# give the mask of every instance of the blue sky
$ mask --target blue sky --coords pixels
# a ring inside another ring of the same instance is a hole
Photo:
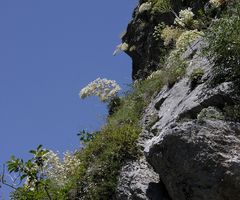
[[[95,0],[87,1],[73,0],[69,1],[63,0],[43,0],[39,1],[29,0],[1,0],[0,5],[0,132],[1,136],[0,143],[0,163],[7,161],[12,154],[24,158],[28,158],[28,151],[35,148],[39,144],[43,144],[46,148],[60,151],[73,150],[79,147],[79,143],[76,133],[82,129],[93,130],[99,128],[103,123],[106,116],[106,106],[102,104],[95,98],[80,100],[78,96],[79,90],[91,81],[99,77],[103,77],[116,80],[122,87],[131,82],[131,60],[127,55],[123,54],[112,56],[115,46],[121,42],[119,37],[126,28],[131,18],[133,8],[137,5],[137,0],[121,0],[115,1],[109,0],[103,1]],[[8,199],[6,195],[9,190],[2,187],[0,194]]]

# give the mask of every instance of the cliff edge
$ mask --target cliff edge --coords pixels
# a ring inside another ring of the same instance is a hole
[[[120,173],[117,191],[117,199],[142,200],[146,199],[161,200],[240,200],[240,141],[239,104],[240,100],[238,86],[239,74],[228,78],[234,70],[227,65],[222,58],[220,65],[217,53],[212,57],[203,52],[211,47],[206,33],[190,41],[185,49],[180,51],[179,55],[180,59],[185,61],[186,66],[184,75],[178,76],[175,83],[167,84],[158,92],[154,94],[142,117],[141,123],[142,131],[138,140],[138,147],[142,153],[139,159],[126,161]],[[175,37],[166,46],[166,37],[163,32],[165,28],[161,29],[161,39],[156,41],[156,26],[161,23],[173,29],[176,24],[175,14],[180,12],[179,19],[182,10],[190,8],[193,13],[202,10],[208,17],[207,21],[200,26],[198,22],[198,28],[191,27],[190,30],[203,30],[203,32],[213,31],[212,26],[213,21],[217,21],[226,16],[234,2],[226,2],[217,8],[212,8],[211,1],[174,1],[169,12],[153,12],[153,7],[157,1],[142,1],[134,11],[133,19],[128,26],[127,32],[123,38],[123,42],[127,43],[130,47],[125,52],[133,58],[133,80],[151,78],[151,73],[156,70],[162,70],[172,68],[169,62],[162,63],[160,58],[170,56],[166,52],[176,51],[179,40],[174,44]],[[231,73],[221,74],[221,80],[215,81],[221,63],[224,70],[229,70]],[[235,58],[231,57],[239,70],[239,50]],[[221,56],[228,59],[226,54]],[[235,39],[239,40],[239,35]],[[188,29],[185,25],[184,30]]]

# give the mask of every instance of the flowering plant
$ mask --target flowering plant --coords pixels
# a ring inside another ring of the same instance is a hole
[[[94,95],[99,97],[102,102],[110,102],[111,100],[112,99],[117,96],[117,94],[121,89],[119,85],[117,84],[115,80],[109,80],[104,78],[104,79],[97,78],[97,79],[91,82],[80,91],[79,96],[83,99],[89,96],[93,96]]]
[[[208,1],[215,7],[216,7],[216,8],[221,6],[221,5],[225,3],[225,0],[212,0]]]
[[[76,174],[77,169],[80,165],[80,161],[77,157],[76,154],[69,152],[68,151],[63,154],[63,159],[60,159],[60,156],[56,153],[52,151],[49,151],[46,155],[46,161],[44,164],[44,171],[49,180],[59,187],[63,187],[68,182],[69,178],[70,177],[74,175],[75,172]]]
[[[179,13],[179,17],[176,17],[175,22],[175,24],[180,25],[182,27],[188,26],[192,25],[193,21],[194,13],[193,13],[191,8],[187,8],[189,9],[181,10]]]
[[[65,188],[71,180],[69,177],[73,177],[76,172],[77,172],[80,165],[80,161],[78,158],[76,153],[65,152],[62,160],[57,153],[42,148],[40,144],[36,150],[31,150],[30,152],[33,156],[32,158],[25,162],[21,159],[12,156],[10,160],[7,164],[9,175],[11,182],[5,180],[5,174],[1,175],[1,183],[15,190],[13,195],[16,195],[16,199],[20,194],[20,197],[24,196],[29,197],[26,199],[33,199],[33,196],[38,195],[42,197],[39,199],[59,199],[55,197],[54,188],[58,191]],[[20,186],[23,181],[23,186],[19,190],[18,186]],[[50,186],[54,185],[54,187]]]

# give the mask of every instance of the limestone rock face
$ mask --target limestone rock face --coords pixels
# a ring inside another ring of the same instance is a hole
[[[141,121],[142,131],[138,140],[138,145],[142,155],[139,159],[127,161],[120,171],[119,181],[115,199],[124,200],[240,200],[240,126],[239,119],[235,121],[225,120],[223,116],[224,107],[240,103],[240,96],[234,89],[234,83],[226,82],[214,86],[210,83],[213,77],[212,62],[202,54],[202,48],[207,44],[199,37],[195,42],[191,43],[187,50],[181,56],[187,63],[186,75],[171,86],[165,86],[159,93],[154,96],[146,109]],[[156,41],[153,35],[154,27],[163,22],[167,25],[172,25],[176,16],[170,12],[154,14],[150,12],[145,0],[140,0],[139,6],[135,9],[132,20],[129,24],[126,33],[121,40],[129,46],[125,52],[132,58],[133,66],[132,76],[133,80],[143,79],[157,69],[161,69],[161,59],[164,55],[164,48],[163,41]],[[181,9],[191,7],[195,13],[200,9],[209,10],[209,0],[183,1],[172,1],[174,10],[177,14]],[[191,79],[193,72],[200,68],[204,74],[196,80]]]
[[[193,121],[172,124],[164,129],[157,138],[153,140],[150,148],[146,152],[148,160],[160,176],[165,185],[168,192],[172,199],[181,200],[228,200],[226,199],[236,200],[240,199],[240,124],[236,123],[229,123],[219,120],[212,121],[207,120],[202,124],[200,124],[193,120]]]
[[[240,99],[234,96],[234,92],[230,88],[231,83],[226,82],[214,87],[210,87],[209,81],[211,78],[211,65],[207,59],[201,56],[199,51],[204,44],[202,41],[196,41],[188,51],[183,56],[192,57],[189,61],[189,65],[187,69],[187,75],[173,86],[171,89],[167,88],[161,91],[153,101],[150,110],[156,109],[158,114],[158,121],[151,127],[150,132],[154,132],[157,135],[145,143],[145,153],[147,160],[158,174],[172,200],[234,200],[240,199],[240,124],[236,122],[227,122],[220,118],[211,119],[206,116],[202,119],[198,119],[199,113],[210,106],[220,110],[224,107],[225,104],[230,104],[234,101],[238,101]],[[195,68],[201,66],[205,73],[198,85],[192,89],[189,76]]]
[[[212,76],[211,69],[212,67],[210,61],[203,56],[200,52],[205,43],[200,39],[192,44],[182,56],[189,61],[185,76],[170,88],[166,86],[154,97],[143,115],[142,124],[143,129],[138,142],[139,148],[146,154],[137,161],[130,161],[123,167],[119,178],[118,199],[130,199],[183,200],[235,200],[240,199],[240,124],[236,122],[226,121],[220,117],[204,116],[201,112],[209,108],[214,108],[220,112],[225,105],[230,105],[234,102],[239,101],[239,97],[234,92],[231,88],[232,83],[225,82],[215,87],[210,86],[209,82]],[[191,72],[200,67],[205,73],[198,82],[192,88]]]
[[[163,185],[160,183],[158,174],[157,173],[153,171],[152,167],[147,163],[145,157],[142,157],[142,158],[136,161],[128,161],[122,169],[120,177],[121,177],[121,179],[117,192],[117,199],[126,200],[143,200],[147,199],[158,200],[158,199],[165,200],[169,200],[169,199]]]
[[[129,24],[127,28],[126,34],[122,37],[123,42],[128,44],[129,48],[126,52],[132,59],[132,77],[134,80],[139,79],[146,78],[152,71],[156,70],[159,66],[159,62],[162,55],[163,43],[156,41],[153,36],[154,28],[156,26],[161,22],[166,22],[166,24],[173,23],[174,17],[172,13],[167,13],[160,15],[155,16],[150,14],[148,10],[143,12],[139,12],[139,8],[141,8],[141,3],[134,11],[132,20]]]

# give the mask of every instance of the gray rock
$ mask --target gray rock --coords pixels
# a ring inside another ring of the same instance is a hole
[[[207,120],[202,124],[198,124],[196,120],[187,122],[174,124],[173,126],[169,126],[164,129],[159,136],[155,139],[150,148],[146,148],[145,152],[148,160],[160,176],[165,185],[168,192],[172,199],[181,200],[240,200],[240,124],[234,123],[229,123],[219,120],[213,121]]]
[[[123,200],[170,200],[167,192],[164,185],[162,183],[159,178],[159,174],[154,171],[152,167],[146,160],[146,156],[142,156],[136,160],[130,160],[125,163],[120,172],[118,184],[116,194],[116,199]],[[156,114],[155,110],[149,107],[149,110],[144,113],[143,119],[141,123],[143,127],[143,131],[140,135],[138,142],[139,149],[143,153],[146,141],[147,141],[154,137],[154,134],[153,134],[147,130],[153,122],[152,120],[159,120],[156,118]]]
[[[138,140],[139,149],[146,155],[134,161],[127,161],[122,168],[120,173],[116,196],[120,200],[193,200],[240,200],[240,125],[236,122],[227,122],[223,120],[222,110],[225,105],[231,105],[240,99],[232,89],[232,82],[226,82],[214,87],[211,86],[212,72],[212,62],[202,55],[201,51],[206,45],[202,39],[198,39],[189,46],[182,56],[188,63],[185,76],[170,88],[166,86],[154,97],[145,111],[141,122],[143,129]],[[122,37],[123,41],[129,45],[129,49],[125,52],[133,59],[133,69],[132,76],[133,80],[146,78],[151,72],[162,67],[159,61],[164,54],[161,50],[163,46],[162,41],[156,42],[153,36],[154,26],[161,22],[165,22],[165,24],[172,24],[175,17],[171,13],[167,13],[156,15],[151,15],[149,10],[139,13],[139,9],[136,8],[133,15],[133,19],[128,26],[127,33]],[[204,75],[193,85],[190,78],[193,71],[200,68],[204,71]],[[173,1],[177,13],[179,7],[189,7],[186,1]],[[194,9],[200,8],[209,1],[203,1],[197,0],[190,6]],[[203,113],[212,115],[210,118],[204,117]],[[139,1],[142,3],[147,1]]]
[[[128,161],[124,166],[121,171],[120,177],[120,181],[117,190],[117,199],[122,200],[144,200],[148,199],[153,200],[169,200],[164,188],[164,187],[159,180],[159,176],[146,161],[145,157],[142,157],[142,158],[136,161]]]
[[[224,82],[216,87],[211,87],[209,83],[211,79],[211,63],[199,53],[202,41],[197,41],[197,48],[190,47],[183,56],[187,58],[191,58],[187,70],[186,76],[169,89],[165,87],[152,102],[147,112],[152,113],[155,108],[159,120],[148,130],[157,135],[148,140],[143,144],[145,153],[147,160],[158,174],[168,193],[172,200],[236,200],[240,198],[240,124],[231,122],[226,122],[220,117],[211,116],[210,120],[205,119],[197,120],[199,113],[207,108],[215,108],[220,111],[226,104],[230,104],[236,100],[231,89],[231,83]],[[196,67],[201,67],[205,73],[200,83],[195,88],[191,88],[189,76]],[[220,116],[220,112],[216,112]]]
[[[212,134],[216,128],[221,127],[215,134],[222,134],[223,143],[228,142],[223,140],[226,138],[221,131],[225,127],[231,134],[236,135],[229,126],[229,125],[222,121],[217,122],[204,126],[200,124],[196,124],[198,114],[205,108],[212,107],[221,110],[226,103],[231,104],[233,101],[233,91],[230,90],[231,83],[224,83],[213,88],[208,85],[211,78],[211,64],[205,57],[201,56],[200,51],[204,43],[201,39],[192,44],[182,56],[189,60],[186,75],[171,88],[165,86],[161,91],[151,102],[145,112],[141,122],[143,129],[138,140],[140,150],[144,150],[148,161],[154,168],[156,173],[146,161],[145,157],[141,157],[139,160],[126,162],[121,171],[119,178],[119,183],[117,191],[117,199],[134,199],[138,200],[149,199],[169,199],[168,194],[174,200],[210,199],[221,200],[220,190],[219,177],[224,178],[227,171],[233,174],[236,173],[226,168],[218,168],[218,159],[215,164],[210,158],[219,158],[211,155],[212,151],[208,152],[209,144],[219,145],[214,141],[210,141],[210,139],[218,139],[217,135],[208,138],[207,136]],[[191,83],[190,76],[194,69],[201,67],[205,72],[199,84],[194,88],[191,87]],[[223,146],[217,146],[216,152],[221,154],[220,150]],[[168,151],[170,149],[166,157],[162,157],[162,152]],[[202,135],[198,138],[196,134],[200,132]],[[233,189],[238,186],[232,183]],[[173,137],[176,132],[182,134],[176,134],[176,138]],[[210,133],[202,132],[207,129]],[[209,163],[211,163],[210,167],[213,171],[209,170]],[[216,196],[217,190],[220,196]],[[216,174],[216,177],[210,177]],[[206,137],[202,136],[206,133]],[[197,157],[197,161],[193,160]],[[172,160],[176,160],[175,164]],[[202,180],[198,179],[202,176]],[[229,184],[233,179],[229,180]],[[213,187],[215,191],[211,191]],[[169,139],[174,138],[174,140]]]

